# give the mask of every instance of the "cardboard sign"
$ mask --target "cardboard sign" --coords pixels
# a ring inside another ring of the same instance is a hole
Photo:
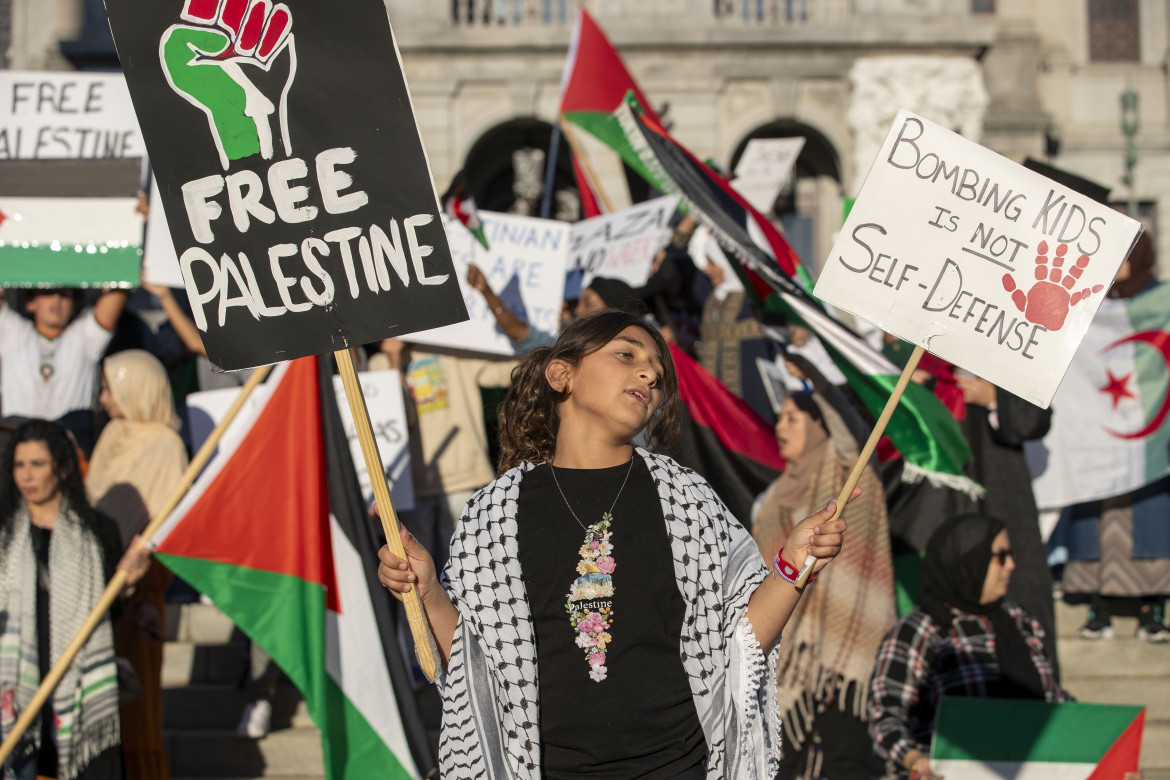
[[[731,185],[756,209],[765,215],[771,210],[784,185],[788,180],[805,142],[803,137],[790,138],[750,139],[735,168],[735,177]]]
[[[246,0],[106,0],[111,27],[150,154],[193,313],[212,364],[229,371],[334,350],[461,321],[466,315],[385,5],[379,0],[352,0],[346,3],[251,3]]]
[[[815,295],[1038,405],[1047,407],[1104,296],[1142,228],[1139,223],[903,109],[898,115],[816,284]]]
[[[671,234],[669,223],[677,208],[680,196],[670,194],[620,211],[580,221],[572,225],[571,234],[569,270],[581,269],[583,273],[582,287],[586,287],[593,278],[599,277],[620,279],[635,288],[643,286],[649,278],[654,257],[670,240]]]
[[[364,394],[372,428],[383,463],[383,470],[395,509],[406,510],[415,507],[410,462],[410,450],[400,374],[395,370],[358,373],[358,377]],[[187,396],[188,421],[193,449],[198,449],[223,417],[240,392],[237,387],[193,393]],[[340,377],[336,375],[333,379],[337,403],[360,485],[367,504],[373,504],[374,496]],[[241,435],[241,427],[249,416],[247,411],[263,405],[271,391],[270,385],[260,384],[245,402],[245,407],[224,433],[220,443],[224,447]]]
[[[144,281],[169,287],[184,287],[184,282],[166,218],[165,210],[157,187],[152,187],[149,196],[149,217],[147,221],[142,269],[142,276]]]
[[[465,282],[469,263],[474,262],[484,274],[490,286],[508,308],[522,320],[548,333],[557,334],[564,291],[566,266],[568,259],[570,225],[565,222],[479,211],[490,249],[486,251],[463,225],[448,219],[447,228],[457,275],[464,284],[465,305],[470,318],[467,322],[411,335],[408,340],[413,343],[461,349],[488,354],[511,356],[517,354],[514,345],[499,329],[481,294]]]
[[[64,73],[0,70],[0,100],[5,110],[0,116],[0,160],[145,158],[146,152],[124,77],[116,73]]]

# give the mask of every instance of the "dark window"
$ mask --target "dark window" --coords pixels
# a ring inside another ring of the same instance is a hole
[[[974,14],[995,14],[995,0],[971,0],[971,12]]]
[[[1096,62],[1133,62],[1140,60],[1140,49],[1138,19],[1138,0],[1088,0],[1090,60]]]

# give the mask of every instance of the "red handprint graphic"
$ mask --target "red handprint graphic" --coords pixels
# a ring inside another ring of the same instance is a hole
[[[259,153],[267,160],[274,156],[274,143],[270,117],[277,112],[285,154],[292,154],[287,125],[287,95],[297,68],[291,31],[292,17],[286,5],[265,0],[185,0],[181,21],[166,30],[160,45],[160,59],[172,88],[206,114],[225,170],[231,161]],[[287,76],[269,75],[278,54],[289,51]],[[279,108],[264,91],[274,94],[279,90]]]
[[[1041,241],[1037,249],[1035,274],[1036,282],[1026,294],[1020,290],[1011,274],[1005,274],[1002,280],[1004,289],[1011,294],[1012,300],[1028,321],[1052,331],[1062,328],[1070,308],[1103,289],[1103,285],[1096,285],[1070,293],[1091,259],[1086,255],[1081,255],[1065,273],[1062,269],[1068,249],[1068,244],[1061,244],[1056,248],[1055,257],[1049,260],[1047,242]]]

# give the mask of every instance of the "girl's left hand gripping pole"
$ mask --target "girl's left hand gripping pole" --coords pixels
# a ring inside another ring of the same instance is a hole
[[[402,559],[406,558],[399,534],[399,526],[386,483],[381,459],[371,426],[363,394],[349,348],[334,352],[370,480],[389,549]],[[429,680],[435,679],[437,650],[423,610],[417,587],[403,594],[404,601],[420,667]]]

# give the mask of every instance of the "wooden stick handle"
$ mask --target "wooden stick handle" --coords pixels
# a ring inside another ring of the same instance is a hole
[[[607,213],[613,213],[614,209],[613,204],[602,187],[587,157],[578,142],[577,138],[568,121],[561,117],[560,122],[563,133],[571,148],[573,155],[578,159],[588,181],[600,199]]]
[[[342,349],[334,353],[372,487],[389,549],[400,558],[405,559],[406,555],[400,538],[398,521],[386,483],[382,462],[370,422],[363,392],[360,385],[349,349]],[[433,680],[436,673],[435,647],[416,587],[403,594],[409,624],[415,644],[420,667],[429,680]]]
[[[29,704],[21,714],[0,746],[0,766],[5,762],[22,736],[42,709],[56,685],[124,587],[128,574],[119,568],[80,629],[57,662],[41,682]],[[271,366],[265,366],[255,370],[243,387],[238,397],[193,458],[165,504],[140,535],[139,544],[147,545],[186,493],[216,448],[222,436],[254,389],[269,373]]]
[[[925,351],[923,347],[917,346],[912,353],[901,374],[867,441],[857,459],[836,500],[836,510],[830,522],[837,520],[843,512],[845,506],[886,428]],[[814,556],[808,554],[802,566],[796,582],[798,588],[804,588],[817,560]]]

